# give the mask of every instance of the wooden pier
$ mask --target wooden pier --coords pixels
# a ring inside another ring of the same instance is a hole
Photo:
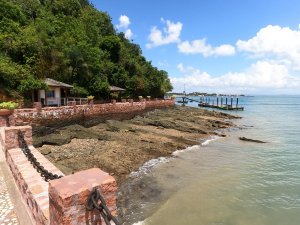
[[[223,105],[221,106],[213,105],[206,103],[199,103],[198,105],[199,107],[203,107],[214,108],[222,110],[228,110],[243,111],[244,109],[244,107],[233,107],[230,105]]]
[[[232,98],[231,96],[229,100],[227,96],[225,99],[223,96],[221,97],[212,98],[212,99],[209,97],[200,97],[200,100],[192,99],[185,96],[186,97],[182,97],[182,100],[176,101],[179,103],[186,104],[189,102],[197,102],[199,107],[213,108],[215,109],[224,110],[239,111],[243,111],[244,109],[244,107],[239,106],[239,99],[237,96],[236,99],[235,104],[233,104],[233,96]],[[229,103],[228,99],[229,101],[230,100],[230,105]]]

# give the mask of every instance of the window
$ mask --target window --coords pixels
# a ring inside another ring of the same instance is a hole
[[[47,98],[55,98],[55,91],[53,90],[50,90],[49,92],[48,90],[46,94]]]

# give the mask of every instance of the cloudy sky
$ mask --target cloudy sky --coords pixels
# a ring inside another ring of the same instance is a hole
[[[165,0],[153,0],[149,1],[133,0],[92,0],[95,7],[110,14],[113,23],[118,31],[124,32],[127,38],[140,45],[146,58],[151,61],[153,65],[168,72],[174,87],[174,91],[182,92],[185,86],[187,92],[197,91],[202,92],[210,92],[234,94],[300,94],[300,0],[294,0],[213,0],[208,1],[194,0],[177,1]]]

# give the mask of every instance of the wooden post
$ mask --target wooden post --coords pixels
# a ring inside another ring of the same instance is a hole
[[[226,99],[226,107],[227,105],[228,102],[227,101],[227,96]]]
[[[223,96],[221,96],[221,108],[223,105]]]
[[[219,106],[219,98],[217,96],[217,106]]]
[[[238,108],[238,104],[239,100],[237,96],[236,105],[236,110]]]
[[[231,109],[233,106],[233,97],[231,95]]]

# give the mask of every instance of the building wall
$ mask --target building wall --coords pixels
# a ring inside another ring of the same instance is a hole
[[[55,98],[60,98],[61,97],[61,91],[59,87],[57,87],[52,89],[53,90],[55,91]],[[51,89],[51,88],[50,89]]]
[[[45,90],[39,90],[39,92],[40,98],[46,99],[45,98]]]

